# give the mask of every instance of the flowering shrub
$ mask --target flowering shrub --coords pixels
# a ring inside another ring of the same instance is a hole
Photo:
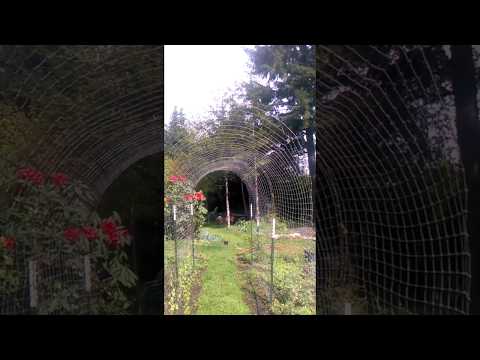
[[[167,240],[173,239],[173,233],[169,231],[172,219],[173,205],[177,206],[175,226],[179,229],[192,229],[192,236],[198,240],[201,226],[205,223],[207,210],[204,206],[205,196],[201,191],[195,192],[185,176],[177,175],[166,176],[165,196],[164,200],[165,226],[165,235]],[[174,246],[170,240],[165,243],[165,252],[166,256],[165,263],[166,268],[164,289],[165,293],[165,310],[166,314],[189,314],[192,310],[192,291],[195,281],[199,281],[198,278],[199,271],[197,267],[193,269],[192,259],[191,255],[185,256],[177,264],[174,254]],[[178,268],[178,280],[175,274],[170,264],[175,264]],[[193,219],[191,213],[191,207],[193,207]],[[194,258],[198,259],[197,254]]]
[[[197,192],[193,192],[193,188],[189,183],[185,176],[172,175],[168,177],[168,180],[166,185],[164,202],[165,206],[165,218],[167,222],[172,216],[172,205],[178,205],[176,206],[186,205],[187,208],[192,204],[194,209],[193,226],[193,236],[198,237],[201,225],[205,224],[207,211],[203,203],[206,199],[205,195],[201,191]],[[190,211],[185,211],[183,212],[177,212],[177,222],[178,226],[186,225],[190,220]]]
[[[29,259],[36,262],[38,285],[38,313],[77,313],[81,312],[115,314],[125,313],[130,305],[124,292],[136,284],[136,275],[129,269],[126,249],[131,240],[127,230],[122,226],[120,217],[115,213],[107,219],[102,219],[82,203],[81,198],[89,192],[86,186],[62,173],[47,175],[33,168],[24,168],[17,171],[16,176],[8,180],[14,191],[10,193],[10,208],[0,210],[0,285],[0,297],[14,297],[16,292],[28,286],[26,280],[18,275],[27,269]],[[96,301],[91,301],[88,310],[82,309],[78,298],[85,295],[85,273],[84,258],[85,254],[89,256],[91,263],[91,287]],[[72,281],[77,278],[75,286]]]

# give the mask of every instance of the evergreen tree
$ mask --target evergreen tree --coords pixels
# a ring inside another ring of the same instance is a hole
[[[188,122],[182,108],[178,109],[175,106],[171,116],[170,122],[165,129],[165,151],[168,155],[172,151],[172,147],[177,143],[188,136],[189,132],[188,127]]]

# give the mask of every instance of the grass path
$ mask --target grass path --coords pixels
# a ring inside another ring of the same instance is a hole
[[[229,244],[224,246],[223,241],[214,241],[207,245],[197,247],[201,253],[207,260],[207,267],[202,279],[202,290],[198,302],[197,314],[202,315],[239,315],[250,314],[250,310],[244,300],[244,295],[240,285],[241,281],[236,264],[236,254],[242,246],[247,246],[246,239],[236,234],[228,232],[225,229],[217,227],[206,227],[207,231],[211,234],[220,235],[223,239],[228,240]]]

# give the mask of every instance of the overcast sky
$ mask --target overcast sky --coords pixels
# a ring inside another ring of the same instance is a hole
[[[249,58],[243,49],[254,46],[224,45],[165,45],[165,77],[164,81],[165,87],[165,122],[169,122],[174,107],[183,108],[188,119],[192,121],[205,115],[211,106],[215,105],[227,90],[232,89],[238,84],[248,79],[248,68]]]

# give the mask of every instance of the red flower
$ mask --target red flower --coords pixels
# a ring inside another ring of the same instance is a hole
[[[206,200],[206,198],[202,192],[200,191],[201,192],[196,192],[194,195],[195,200],[198,201],[202,201]]]
[[[115,231],[116,232],[112,232],[108,233],[107,244],[114,248],[118,247],[119,243],[119,233]]]
[[[44,175],[40,172],[37,171],[31,180],[31,182],[37,185],[43,185],[45,180]]]
[[[177,182],[184,182],[188,179],[184,176],[177,176],[173,175],[169,177],[168,180],[174,183]]]
[[[64,231],[64,235],[65,239],[72,241],[77,240],[81,235],[81,230],[77,228],[69,228]]]
[[[68,177],[66,174],[62,173],[54,173],[56,174],[52,174],[51,178],[55,186],[59,187],[63,187],[68,181]]]
[[[105,221],[104,219],[101,225],[101,228],[104,234],[109,235],[113,233],[116,233],[117,229],[117,225],[110,219],[106,219]]]
[[[15,240],[14,238],[2,237],[0,239],[2,239],[3,245],[7,250],[13,250],[15,247]]]
[[[98,235],[96,229],[92,227],[86,227],[88,226],[84,227],[83,226],[82,231],[83,233],[88,240],[92,240],[96,239]]]
[[[26,168],[18,170],[17,174],[17,178],[24,180],[30,181],[32,183],[37,185],[41,185],[44,183],[45,179],[43,173],[32,168]]]
[[[194,195],[192,194],[188,194],[184,195],[184,200],[187,201],[193,201],[194,199]]]
[[[35,172],[35,170],[31,168],[22,168],[24,169],[19,169],[17,172],[17,178],[20,179],[26,180],[33,176]]]

